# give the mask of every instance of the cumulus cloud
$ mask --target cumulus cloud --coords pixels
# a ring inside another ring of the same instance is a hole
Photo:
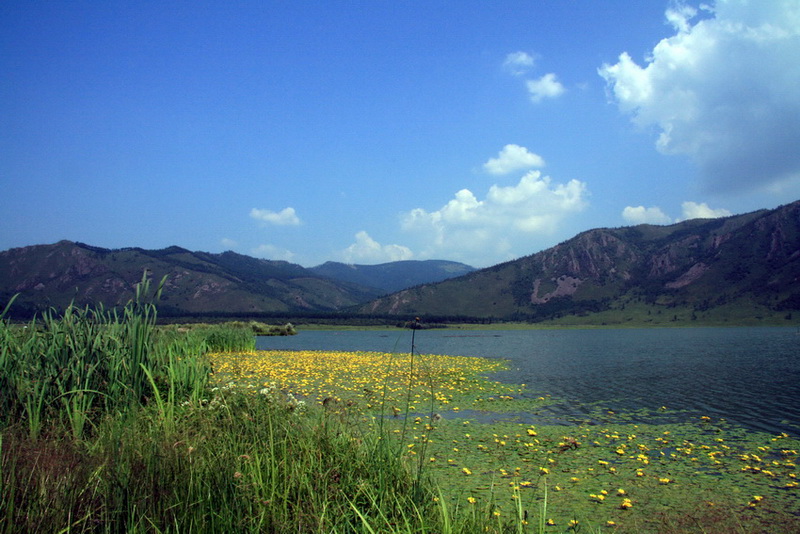
[[[507,55],[503,64],[503,68],[514,76],[521,76],[530,70],[534,65],[535,61],[533,56],[525,52],[517,51]]]
[[[254,257],[273,260],[281,260],[290,262],[295,258],[295,254],[288,250],[268,244],[260,244],[258,247],[251,249],[251,253]]]
[[[280,226],[297,225],[302,224],[296,213],[294,208],[288,207],[278,212],[276,212],[269,210],[253,208],[250,213],[250,217],[254,219],[262,222]]]
[[[356,241],[344,250],[342,255],[345,261],[349,263],[378,263],[396,261],[408,260],[413,257],[413,253],[409,248],[399,245],[382,245],[369,236],[366,231],[360,231],[355,235]]]
[[[537,79],[530,79],[525,82],[530,98],[534,103],[538,103],[547,98],[554,98],[558,97],[565,92],[565,88],[558,80],[556,74],[552,73],[548,73]],[[520,77],[528,73],[533,69],[535,62],[535,57],[525,52],[517,51],[507,55],[503,63],[503,68],[513,76]]]
[[[459,190],[449,202],[434,212],[418,208],[405,214],[402,223],[404,230],[414,233],[423,243],[423,257],[441,256],[456,257],[475,263],[485,263],[486,258],[508,258],[514,251],[514,246],[524,246],[518,253],[530,253],[529,243],[532,237],[553,235],[568,215],[584,210],[587,204],[587,188],[583,182],[572,180],[566,183],[553,183],[550,177],[541,175],[541,171],[530,171],[522,177],[517,185],[505,187],[493,185],[482,200],[478,199],[472,191],[465,189]]]
[[[507,174],[514,171],[536,167],[543,167],[545,163],[542,157],[534,153],[530,152],[527,148],[514,144],[505,145],[496,158],[490,158],[482,167],[489,173],[495,175]]]
[[[641,66],[625,51],[614,65],[604,64],[599,70],[621,110],[632,115],[635,123],[641,126],[656,126],[660,132],[655,147],[664,154],[680,154],[688,156],[698,164],[708,188],[736,190],[765,189],[800,179],[800,90],[800,3],[788,0],[764,2],[760,0],[719,0],[713,7],[702,5],[702,12],[683,4],[667,10],[666,17],[676,34],[660,41]]]
[[[630,224],[656,224],[660,225],[673,223],[673,219],[664,213],[660,208],[655,206],[647,208],[643,206],[627,206],[622,213],[622,217]],[[730,211],[722,208],[714,209],[710,208],[706,203],[698,203],[691,201],[686,201],[681,204],[682,210],[682,217],[674,220],[677,222],[693,219],[707,219],[725,217],[732,215]]]
[[[690,201],[682,202],[682,220],[699,219],[710,219],[730,216],[732,213],[725,209],[712,209],[705,203],[698,203]]]
[[[673,220],[668,216],[658,207],[652,207],[646,208],[642,206],[633,207],[629,206],[623,209],[622,216],[626,222],[636,225],[641,224],[658,224],[656,225],[670,224]]]
[[[565,89],[559,81],[554,73],[549,73],[536,80],[528,80],[526,83],[530,98],[534,103],[538,103],[547,98],[556,98],[565,92]]]

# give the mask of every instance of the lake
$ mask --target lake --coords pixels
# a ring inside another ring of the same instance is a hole
[[[665,405],[671,414],[683,413],[721,418],[753,430],[800,435],[800,336],[795,328],[769,327],[720,328],[580,329],[550,330],[420,330],[415,335],[415,353],[501,358],[509,361],[510,369],[492,376],[497,381],[527,384],[529,396],[551,395],[561,401],[547,409],[547,416],[556,422],[588,421],[601,409],[635,414],[644,409],[654,411]],[[297,336],[257,338],[257,349],[410,352],[411,330],[392,331],[301,331]],[[526,423],[524,414],[517,414]]]

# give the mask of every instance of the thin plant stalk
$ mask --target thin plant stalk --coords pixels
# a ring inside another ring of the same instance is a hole
[[[412,334],[410,354],[409,376],[406,401],[405,405],[404,418],[401,435],[401,444],[405,439],[408,421],[408,417],[410,410],[412,390],[413,390],[414,368],[414,355],[416,350],[415,343],[415,337],[416,331],[419,327],[419,318],[416,317],[412,327]],[[400,448],[397,453],[402,455],[402,448]]]

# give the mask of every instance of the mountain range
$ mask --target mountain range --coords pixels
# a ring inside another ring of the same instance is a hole
[[[690,220],[667,226],[641,225],[630,227],[592,229],[545,251],[435,284],[408,289],[378,299],[360,308],[360,313],[434,316],[442,318],[471,317],[535,321],[592,315],[596,322],[601,313],[618,321],[625,315],[641,320],[643,314],[678,319],[678,312],[688,319],[735,320],[778,314],[790,320],[792,311],[800,310],[800,205],[799,201],[779,208],[723,218]]]
[[[190,251],[176,246],[158,250],[135,248],[107,249],[69,241],[61,241],[51,245],[37,245],[0,251],[0,305],[19,293],[10,312],[14,316],[28,316],[50,307],[62,309],[72,302],[82,306],[102,303],[107,307],[122,305],[133,296],[135,287],[145,271],[156,281],[167,276],[159,305],[160,314],[170,316],[197,315],[201,316],[263,314],[296,314],[333,312],[362,304],[397,289],[440,280],[475,270],[467,265],[445,261],[410,261],[371,266],[337,264],[332,262],[310,269],[289,262],[258,259],[232,252],[217,254]]]
[[[695,219],[666,226],[644,225],[589,230],[551,248],[519,259],[478,270],[460,263],[444,261],[406,261],[368,266],[329,262],[311,269],[281,261],[262,260],[231,252],[217,254],[194,252],[175,246],[159,250],[134,248],[106,249],[69,241],[10,249],[0,253],[0,307],[17,293],[11,316],[27,317],[48,307],[62,308],[69,304],[117,306],[128,301],[145,270],[156,280],[167,277],[159,308],[162,316],[315,315],[338,314],[388,318],[422,316],[435,320],[565,320],[588,323],[637,321],[658,323],[679,319],[739,321],[767,316],[792,318],[792,312],[800,312],[800,201],[777,208],[717,219]]]

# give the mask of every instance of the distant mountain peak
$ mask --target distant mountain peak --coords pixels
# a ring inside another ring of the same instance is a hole
[[[380,289],[387,293],[422,284],[437,282],[466,274],[475,270],[472,266],[461,263],[443,260],[404,260],[373,265],[367,265],[349,264],[330,261],[310,269],[320,275],[339,280]]]

